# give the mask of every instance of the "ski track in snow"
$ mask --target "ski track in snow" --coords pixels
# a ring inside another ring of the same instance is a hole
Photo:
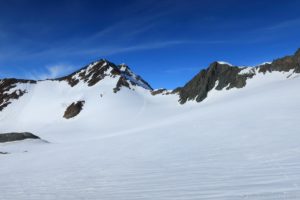
[[[0,155],[0,200],[51,200],[55,199],[72,200],[76,199],[129,200],[147,199],[174,200],[196,200],[200,199],[229,200],[295,200],[300,199],[300,122],[300,94],[299,90],[300,78],[286,79],[288,73],[259,74],[253,79],[248,80],[246,88],[210,92],[207,99],[201,103],[189,102],[184,106],[177,104],[177,96],[152,96],[143,89],[137,88],[135,92],[123,89],[117,94],[111,93],[111,80],[103,81],[92,89],[80,84],[68,92],[69,86],[61,84],[59,90],[54,82],[45,82],[41,85],[32,86],[22,100],[15,103],[0,114],[0,130],[8,131],[14,129],[33,132],[51,143],[31,140],[0,144],[0,152],[10,152],[10,154]],[[78,117],[68,120],[62,118],[65,106],[81,98],[86,100],[85,107]],[[100,93],[104,93],[103,98],[99,97]],[[47,119],[47,123],[40,124]]]

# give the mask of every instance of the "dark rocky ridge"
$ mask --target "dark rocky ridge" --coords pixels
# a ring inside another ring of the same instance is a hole
[[[72,87],[78,84],[81,80],[88,84],[88,86],[93,86],[107,76],[106,72],[110,69],[112,69],[111,72],[110,76],[120,75],[121,73],[117,66],[114,64],[103,59],[99,61],[86,66],[75,72],[67,76],[62,77],[54,80],[63,81],[67,81]],[[78,75],[78,77],[75,76]]]
[[[12,100],[17,100],[27,92],[26,90],[17,89],[13,90],[17,85],[19,83],[23,83],[21,84],[27,83],[34,84],[37,82],[33,80],[29,80],[17,79],[12,78],[10,79],[4,79],[0,80],[0,112],[12,102]]]
[[[0,143],[2,143],[16,141],[28,139],[40,139],[39,137],[31,133],[27,132],[22,132],[20,133],[14,132],[10,133],[4,133],[0,134]]]
[[[153,96],[160,94],[164,95],[173,94],[179,94],[180,97],[179,102],[182,104],[190,100],[195,100],[199,102],[206,98],[209,91],[216,87],[217,90],[236,88],[241,88],[245,86],[248,79],[252,78],[257,72],[262,73],[277,71],[283,71],[285,72],[293,70],[294,73],[300,73],[300,48],[293,56],[286,56],[282,58],[274,60],[272,63],[258,66],[253,68],[257,70],[252,73],[247,73],[241,74],[242,68],[225,64],[221,64],[217,62],[212,63],[209,68],[201,71],[190,81],[187,84],[172,91],[169,91],[161,89],[153,91],[152,87],[145,81],[141,77],[134,74],[129,67],[123,64],[118,66],[106,60],[100,60],[84,67],[81,69],[67,76],[56,79],[51,79],[54,81],[66,81],[72,88],[81,81],[86,82],[88,86],[92,86],[96,84],[106,77],[109,76],[117,79],[116,86],[112,90],[116,93],[121,90],[122,87],[126,87],[130,89],[137,85],[150,90]],[[17,89],[16,87],[18,83],[27,84],[25,83],[34,84],[38,82],[33,80],[13,79],[2,79],[0,82],[0,112],[15,100],[16,100],[23,96],[27,91],[24,89]]]
[[[209,91],[216,87],[217,90],[221,90],[226,87],[226,89],[237,88],[241,88],[245,86],[247,78],[251,78],[254,74],[246,74],[240,75],[239,73],[242,69],[237,67],[233,67],[229,65],[225,64],[221,64],[217,62],[215,62],[210,65],[208,69],[203,70],[198,74],[182,88],[178,88],[173,92],[178,92],[180,96],[179,102],[182,104],[189,100],[195,100],[198,102],[200,102],[206,98]]]
[[[80,113],[83,108],[85,101],[76,101],[78,102],[74,102],[69,106],[68,106],[65,112],[63,117],[67,119],[68,119],[72,118],[76,116]]]
[[[133,81],[138,81],[146,85],[152,90],[151,86],[139,76],[137,76],[130,70],[128,66],[124,65],[118,65],[118,66],[113,63],[103,59],[86,66],[79,70],[67,76],[62,77],[54,80],[63,81],[67,81],[70,86],[72,87],[76,85],[81,81],[83,81],[89,85],[87,86],[92,86],[96,84],[103,79],[108,76],[116,78],[117,76],[118,80],[119,78],[118,83],[122,82],[125,84],[121,84],[121,86],[127,87],[130,89],[129,85],[137,85],[137,83]],[[119,91],[120,88],[120,84],[115,87],[119,89],[113,91]]]
[[[285,57],[274,60],[273,62],[269,64],[265,64],[260,66],[258,66],[259,70],[259,72],[264,72],[262,73],[277,71],[282,71],[287,72],[291,70],[292,70],[296,73],[300,73],[300,49],[298,49],[294,55],[290,56],[285,56]]]
[[[207,96],[208,92],[215,87],[217,91],[218,90],[236,88],[241,88],[245,86],[247,80],[255,76],[255,72],[251,73],[247,73],[241,74],[240,72],[244,69],[236,66],[232,66],[227,64],[221,64],[217,62],[213,62],[207,69],[202,70],[190,81],[185,85],[174,90],[173,89],[173,93],[178,93],[180,97],[179,102],[183,104],[190,100],[195,100],[199,102],[203,101]],[[295,54],[291,56],[287,56],[279,59],[274,60],[272,63],[268,64],[261,65],[253,68],[258,70],[259,73],[263,73],[277,71],[282,71],[287,72],[293,70],[294,73],[300,73],[300,48]]]

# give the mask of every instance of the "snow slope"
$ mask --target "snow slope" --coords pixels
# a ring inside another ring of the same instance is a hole
[[[27,87],[29,93],[0,113],[0,131],[31,131],[50,143],[29,140],[0,144],[0,152],[10,152],[10,154],[0,155],[0,200],[20,200],[61,199],[65,200],[84,199],[120,200],[149,199],[185,199],[226,199],[235,200],[246,199],[265,200],[288,199],[300,199],[300,131],[300,94],[299,90],[300,78],[295,74],[274,72],[265,74],[261,73],[248,81],[245,88],[218,91],[214,90],[210,91],[207,98],[201,104],[190,101],[184,105],[178,104],[178,95],[160,95],[152,96],[149,91],[141,87],[136,87],[134,91],[124,87],[115,95],[110,87],[115,84],[114,79],[107,78],[90,88],[82,82],[71,88],[67,83],[55,81],[45,81]],[[78,100],[86,100],[83,111],[73,119],[67,120],[62,117],[67,105]]]

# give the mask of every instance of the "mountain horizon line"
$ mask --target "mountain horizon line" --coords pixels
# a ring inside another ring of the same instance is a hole
[[[101,59],[83,67],[68,75],[57,78],[41,80],[24,79],[8,78],[0,79],[0,111],[19,98],[28,92],[24,85],[41,83],[43,81],[52,81],[65,82],[69,85],[70,89],[80,83],[87,84],[88,87],[92,87],[108,77],[113,80],[113,84],[111,86],[112,93],[118,93],[123,87],[133,91],[137,88],[142,88],[150,92],[153,96],[160,95],[179,95],[178,101],[180,104],[184,104],[188,101],[202,102],[208,95],[208,93],[214,89],[219,91],[224,89],[229,90],[234,88],[239,89],[243,88],[247,85],[247,81],[260,74],[263,74],[275,72],[281,72],[288,73],[285,78],[290,78],[294,74],[300,73],[300,49],[298,49],[294,55],[286,56],[276,59],[269,63],[264,63],[260,65],[252,67],[238,66],[234,66],[225,62],[216,61],[210,64],[207,68],[203,69],[188,81],[185,85],[169,90],[163,88],[157,89],[153,89],[149,83],[140,76],[136,74],[125,64],[117,65],[105,59]],[[23,85],[24,89],[19,89],[18,84]]]
[[[37,78],[24,78],[8,77],[0,78],[0,80],[11,79],[21,80],[28,81],[43,81],[50,80],[54,81],[55,80],[59,80],[70,75],[75,74],[80,71],[87,68],[90,65],[97,62],[105,62],[109,63],[118,67],[124,67],[124,66],[130,70],[131,70],[128,64],[126,63],[116,64],[108,59],[104,58],[100,58],[100,59],[95,60],[84,66],[74,70],[74,71],[68,74],[63,75],[55,77],[56,78],[45,78],[41,79]],[[271,64],[276,61],[279,60],[291,57],[300,57],[300,48],[298,48],[295,52],[294,54],[281,57],[273,59],[273,61],[269,62],[270,61],[266,61],[260,64],[251,66],[249,65],[235,65],[226,61],[214,61],[209,64],[208,67],[201,68],[199,71],[199,73],[204,70],[206,70],[211,66],[214,64],[225,65],[232,67],[245,68],[253,68],[270,65]],[[164,89],[162,88],[155,88],[158,89]],[[173,89],[177,89],[176,87]]]

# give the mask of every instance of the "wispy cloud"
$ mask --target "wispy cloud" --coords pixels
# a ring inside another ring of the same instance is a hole
[[[82,36],[73,38],[67,38],[62,42],[56,42],[43,46],[37,48],[36,51],[31,48],[37,44],[44,44],[35,41],[34,45],[30,43],[30,40],[27,40],[28,44],[14,48],[14,46],[10,45],[10,49],[0,47],[0,60],[8,60],[16,57],[19,59],[26,59],[50,57],[56,57],[83,56],[107,56],[119,53],[142,50],[162,48],[169,46],[178,44],[184,42],[177,40],[167,40],[161,39],[160,42],[157,38],[155,42],[146,41],[138,39],[142,34],[149,31],[157,26],[157,20],[168,13],[165,11],[149,16],[123,20],[102,29],[102,30],[93,33],[82,38]]]
[[[300,23],[300,18],[296,18],[298,19],[293,19],[285,21],[272,25],[265,27],[264,30],[273,30],[271,31],[278,30],[287,28],[298,27],[299,27]]]
[[[126,45],[122,46],[108,46],[100,48],[90,49],[85,50],[87,51],[82,51],[78,52],[74,51],[73,53],[80,53],[92,55],[98,55],[107,56],[116,54],[121,53],[137,51],[144,50],[149,50],[163,48],[169,47],[171,46],[183,44],[191,42],[192,41],[178,40],[171,40],[169,41],[159,41],[151,43],[144,43],[135,45],[127,46]]]
[[[62,55],[67,57],[70,56],[83,56],[102,57],[114,55],[116,54],[132,52],[166,48],[178,45],[191,44],[197,45],[212,44],[216,44],[233,43],[238,41],[230,40],[158,40],[151,42],[144,42],[130,45],[124,44],[119,44],[117,45],[113,44],[103,45],[99,47],[92,47],[88,46],[88,47],[81,48],[77,46],[66,46],[62,48],[57,47],[43,51],[36,52],[29,55],[22,55],[28,57],[38,57],[53,56],[57,56]],[[19,54],[20,59],[21,54]]]
[[[77,68],[71,65],[63,64],[55,64],[57,65],[53,65],[47,66],[45,67],[45,71],[41,72],[36,72],[38,71],[33,72],[27,76],[28,78],[36,80],[41,80],[57,78],[63,76],[64,76],[76,69]]]

